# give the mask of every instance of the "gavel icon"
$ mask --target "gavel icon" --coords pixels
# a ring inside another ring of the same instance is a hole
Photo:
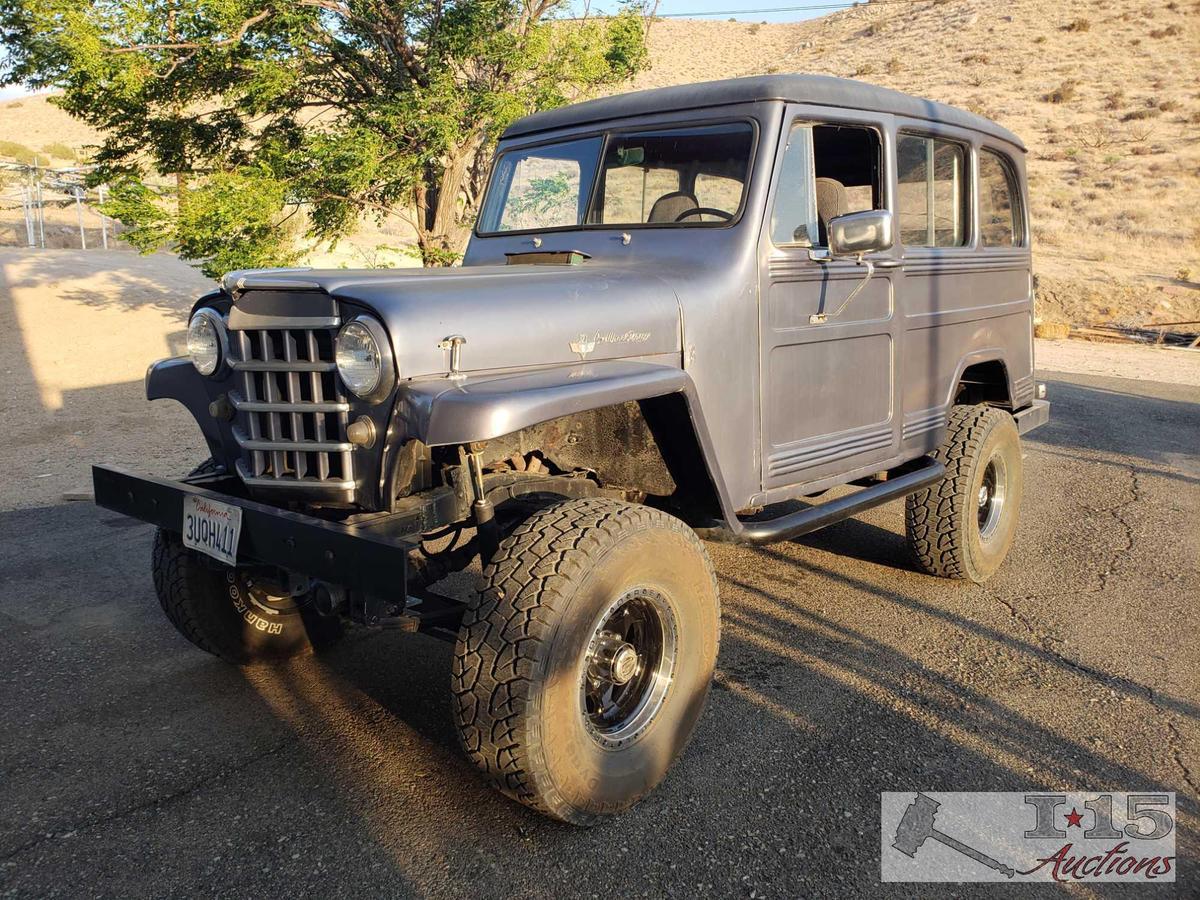
[[[1003,874],[1011,879],[1015,873],[1012,867],[999,862],[947,835],[934,828],[935,815],[941,803],[919,792],[916,798],[905,811],[897,828],[893,847],[908,856],[913,858],[926,839],[931,838]]]

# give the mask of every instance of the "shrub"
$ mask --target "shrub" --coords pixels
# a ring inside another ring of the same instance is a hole
[[[60,142],[55,142],[42,146],[42,153],[60,160],[75,161],[78,157],[76,151],[70,146]]]
[[[902,65],[899,57],[893,56],[888,61],[886,65],[886,73],[893,75],[898,74],[902,69]]]
[[[1158,116],[1161,112],[1156,108],[1146,108],[1131,111],[1127,113],[1122,117],[1122,121],[1137,121],[1152,118]]]
[[[1062,27],[1062,30],[1069,32],[1086,32],[1090,30],[1090,20],[1083,18],[1078,18]]]
[[[38,155],[37,152],[26,146],[16,142],[7,140],[0,140],[0,157],[4,157],[12,159],[21,164],[26,165],[34,164]]]
[[[1176,101],[1170,100],[1166,100],[1159,103],[1156,108],[1163,112],[1172,112],[1177,110],[1180,108],[1180,104]]]
[[[1045,35],[1039,35],[1032,41],[1036,44],[1040,44],[1045,43],[1047,39]]]
[[[1120,109],[1125,98],[1124,91],[1119,89],[1108,94],[1105,99],[1104,107],[1109,110],[1116,110]]]
[[[875,67],[870,63],[861,63],[855,70],[852,77],[862,77],[871,75],[875,73]]]
[[[1074,80],[1067,79],[1056,88],[1042,96],[1043,101],[1058,104],[1065,103],[1075,98],[1077,93],[1078,83]]]
[[[1177,25],[1171,25],[1165,28],[1152,30],[1150,33],[1150,38],[1158,39],[1176,36],[1182,33],[1181,27]]]

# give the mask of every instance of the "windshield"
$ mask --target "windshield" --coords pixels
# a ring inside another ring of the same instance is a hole
[[[718,125],[615,133],[502,153],[496,165],[478,226],[480,234],[595,226],[622,227],[655,226],[678,227],[723,225],[733,220],[741,206],[753,143],[753,129],[749,123],[741,122]]]

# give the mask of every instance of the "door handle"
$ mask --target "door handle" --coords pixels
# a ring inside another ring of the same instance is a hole
[[[890,269],[903,267],[904,263],[904,259],[896,259],[888,258],[874,261],[875,269]]]

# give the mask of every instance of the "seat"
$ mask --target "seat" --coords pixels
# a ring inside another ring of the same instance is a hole
[[[845,186],[839,181],[831,178],[817,177],[815,181],[820,246],[828,246],[828,223],[833,218],[847,213],[849,205]]]
[[[663,195],[654,202],[648,218],[648,223],[674,223],[680,215],[688,210],[697,208],[699,204],[694,196],[684,191],[675,191]]]

